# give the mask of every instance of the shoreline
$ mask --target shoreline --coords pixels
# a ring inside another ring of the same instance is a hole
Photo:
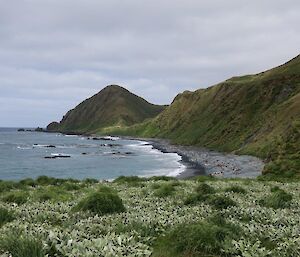
[[[215,151],[200,147],[192,146],[172,145],[170,141],[165,139],[147,138],[121,137],[122,138],[132,140],[138,140],[146,142],[150,144],[156,149],[164,153],[175,153],[182,157],[182,163],[186,166],[186,170],[180,174],[176,176],[179,179],[184,179],[202,175],[208,175],[226,178],[255,178],[260,175],[262,175],[262,171],[265,164],[262,160],[257,157],[246,155],[238,155],[230,153],[224,153]]]
[[[136,140],[148,143],[154,148],[164,153],[177,153],[181,158],[181,163],[186,167],[184,171],[174,177],[181,179],[186,179],[201,175],[208,175],[226,178],[255,178],[261,174],[265,164],[262,160],[257,157],[246,155],[239,155],[214,151],[203,147],[192,146],[174,145],[169,141],[171,140],[155,138],[144,138],[114,135],[117,137],[128,140]],[[67,135],[76,135],[86,137],[105,137],[105,135],[90,134],[69,132],[70,133],[55,132]]]

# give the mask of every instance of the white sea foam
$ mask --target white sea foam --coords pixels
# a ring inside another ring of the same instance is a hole
[[[24,146],[17,146],[17,149],[23,150],[27,150],[32,149],[32,147]]]
[[[115,141],[121,139],[119,137],[111,136],[104,136],[106,137],[102,137],[102,138]]]
[[[110,151],[108,152],[106,152],[106,151],[102,153],[105,155],[109,155],[115,153]]]
[[[183,159],[182,158],[179,154],[175,153],[164,153],[161,151],[153,147],[149,142],[145,141],[136,141],[136,143],[134,144],[127,145],[128,147],[136,149],[138,152],[153,155],[154,159],[160,161],[167,162],[171,163],[174,168],[171,167],[169,168],[150,170],[146,171],[147,175],[144,175],[148,177],[151,176],[163,175],[176,177],[177,176],[186,170],[186,166],[179,162]]]
[[[66,156],[72,156],[70,154],[60,153],[51,153],[51,156],[57,156],[55,157]]]
[[[175,177],[179,175],[185,171],[186,170],[186,166],[182,164],[181,164],[179,168],[175,169],[175,170],[168,173],[167,176],[170,176]]]
[[[49,146],[50,145],[37,144],[35,144],[31,147],[36,148],[45,148]]]
[[[175,169],[170,172],[170,170],[169,168],[150,170],[145,171],[146,174],[140,176],[140,177],[144,177],[161,176],[166,176],[175,177],[179,175],[183,172],[185,171],[186,167],[184,165],[180,165],[179,167]]]
[[[76,148],[76,145],[56,145],[55,147],[59,149],[72,149]]]

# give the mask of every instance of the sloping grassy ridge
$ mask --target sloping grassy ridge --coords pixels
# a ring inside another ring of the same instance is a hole
[[[120,128],[142,122],[146,119],[156,117],[166,106],[155,105],[148,102],[142,98],[133,94],[124,88],[116,85],[111,85],[106,87],[98,93],[90,98],[85,100],[73,109],[68,112],[63,118],[60,123],[55,122],[48,124],[47,131],[73,132],[82,133],[90,133],[103,132],[104,128]]]
[[[119,130],[113,130],[117,134],[124,134],[136,136],[170,138],[175,144],[198,145],[221,151],[234,152],[241,154],[249,154],[261,157],[269,163],[263,172],[280,174],[284,172],[291,175],[300,171],[300,55],[285,64],[273,69],[258,74],[232,78],[214,86],[192,92],[186,91],[175,98],[171,105],[155,118],[142,124]]]

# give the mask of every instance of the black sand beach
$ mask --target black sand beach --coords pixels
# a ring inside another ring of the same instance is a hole
[[[153,147],[163,152],[170,153],[178,153],[182,158],[182,162],[186,165],[187,169],[182,173],[178,175],[178,178],[182,179],[200,175],[210,175],[228,178],[254,178],[261,175],[264,166],[264,162],[257,157],[245,155],[237,155],[229,153],[223,153],[203,148],[192,146],[172,145],[169,140],[161,139],[145,139],[139,138],[137,139],[149,142]]]

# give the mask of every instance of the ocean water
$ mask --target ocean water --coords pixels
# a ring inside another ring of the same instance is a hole
[[[19,132],[14,128],[0,128],[0,179],[5,180],[17,180],[25,178],[35,178],[41,175],[45,175],[60,178],[71,178],[82,179],[86,178],[107,179],[112,179],[122,175],[127,176],[135,175],[142,176],[167,175],[172,176],[176,176],[185,170],[185,166],[181,162],[181,157],[175,153],[163,153],[155,149],[146,142],[135,140],[128,140],[117,138],[111,138],[114,140],[94,140],[79,136],[72,136],[53,133],[29,132]],[[53,157],[64,155],[71,156],[68,158],[55,158]]]

